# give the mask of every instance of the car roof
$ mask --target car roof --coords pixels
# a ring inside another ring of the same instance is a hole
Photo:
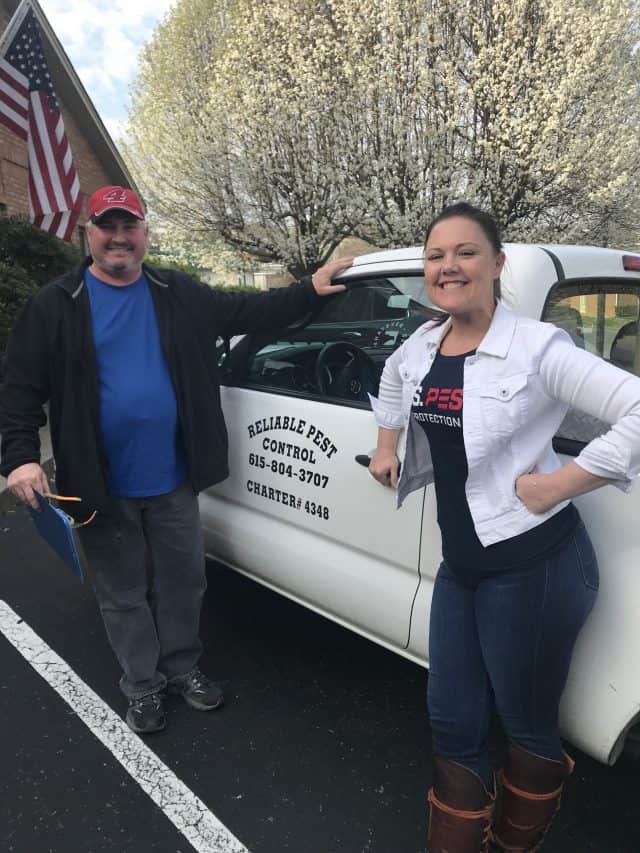
[[[501,279],[504,301],[526,315],[539,318],[549,289],[559,281],[592,278],[618,278],[640,279],[640,272],[624,271],[622,256],[630,253],[623,250],[591,246],[548,244],[506,243],[504,248],[507,258]],[[417,246],[380,251],[355,257],[353,266],[340,277],[348,278],[375,275],[414,275],[423,273],[423,246]]]
[[[506,256],[518,255],[518,259],[528,257],[533,258],[541,252],[554,255],[563,267],[565,278],[594,274],[594,263],[597,271],[595,274],[620,275],[624,272],[621,262],[622,255],[633,253],[623,250],[584,245],[546,244],[505,243]],[[373,267],[387,266],[394,270],[403,269],[421,271],[423,262],[423,245],[379,251],[358,256],[354,260],[353,266],[346,275],[361,274]]]

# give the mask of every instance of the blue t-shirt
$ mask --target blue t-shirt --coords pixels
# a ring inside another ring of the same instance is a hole
[[[147,281],[144,274],[131,284],[115,286],[104,282],[87,270],[85,276],[90,302],[93,334],[99,378],[100,443],[107,460],[107,485],[111,494],[118,497],[146,497],[170,492],[186,479],[186,466],[183,449],[179,440],[177,404],[167,362],[162,349],[156,317]]]

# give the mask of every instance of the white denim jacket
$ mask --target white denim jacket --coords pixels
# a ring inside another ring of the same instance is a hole
[[[514,492],[517,477],[534,469],[547,474],[562,465],[552,448],[552,440],[570,406],[612,425],[611,430],[589,442],[574,461],[593,475],[618,481],[615,485],[627,492],[640,468],[640,379],[575,346],[567,333],[550,324],[518,316],[498,302],[490,327],[474,355],[465,358],[463,436],[468,465],[466,496],[477,535],[484,547],[540,525],[568,504],[566,500],[540,516],[530,513]],[[397,496],[399,508],[408,493],[433,481],[431,455],[425,432],[410,416],[413,397],[432,364],[450,321],[439,326],[430,321],[422,326],[387,359],[380,382],[379,397],[371,400],[378,427],[402,430],[397,453],[403,460]]]

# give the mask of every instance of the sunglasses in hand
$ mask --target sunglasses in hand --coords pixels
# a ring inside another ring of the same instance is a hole
[[[73,517],[64,512],[60,507],[56,507],[67,519],[72,529],[77,529],[85,526],[91,523],[95,518],[97,514],[97,511],[93,511],[87,519],[81,522],[76,521]],[[43,496],[48,500],[76,502],[81,502],[82,499],[78,497],[63,496],[47,492],[43,492]]]

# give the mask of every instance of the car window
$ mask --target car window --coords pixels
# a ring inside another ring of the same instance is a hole
[[[267,336],[257,336],[252,339],[245,374],[240,384],[282,394],[302,394],[332,402],[369,408],[368,393],[376,394],[380,376],[386,359],[408,336],[434,314],[402,292],[396,279],[373,278],[350,283],[348,290],[323,301],[311,321],[301,329],[295,327]],[[412,275],[419,283],[421,277]]]
[[[638,337],[640,306],[640,283],[606,281],[597,281],[561,283],[551,292],[544,310],[542,319],[551,322],[567,331],[576,345],[585,349],[636,375],[640,375],[640,341]],[[562,439],[584,443],[608,430],[609,426],[597,419],[573,409],[568,413],[557,435]]]

